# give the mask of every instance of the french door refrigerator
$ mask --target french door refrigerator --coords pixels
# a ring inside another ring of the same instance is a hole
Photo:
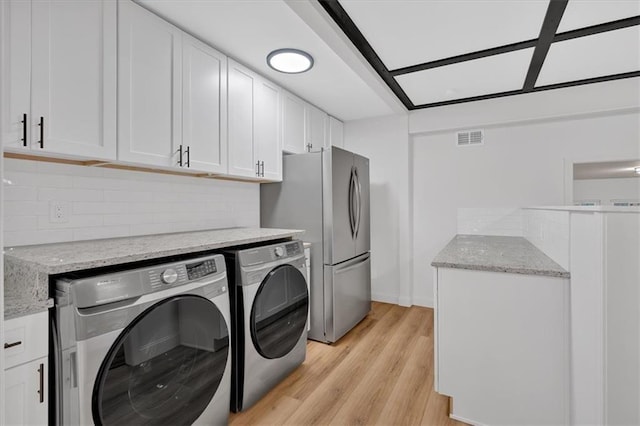
[[[307,277],[310,284],[310,323],[309,338],[324,342],[335,342],[365,317],[371,309],[370,226],[369,199],[369,159],[334,146],[319,152],[285,155],[283,159],[283,182],[261,184],[261,226],[305,230],[302,240],[311,243],[311,276]]]

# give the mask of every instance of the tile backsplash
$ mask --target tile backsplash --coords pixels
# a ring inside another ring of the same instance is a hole
[[[570,213],[566,211],[526,209],[523,211],[524,223],[524,236],[534,245],[566,270],[569,270],[570,264]]]
[[[523,218],[521,209],[517,208],[510,207],[506,208],[458,208],[457,212],[458,234],[475,235],[519,236],[523,236]]]
[[[130,171],[11,159],[4,159],[4,246],[12,246],[187,231],[242,226],[259,226],[259,184]],[[52,209],[58,205],[67,219],[61,222],[52,217]]]

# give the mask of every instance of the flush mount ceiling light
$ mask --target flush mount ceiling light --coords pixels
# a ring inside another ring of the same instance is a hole
[[[635,167],[634,169],[635,173],[640,175],[640,167]]]
[[[267,57],[267,62],[270,67],[275,70],[284,73],[294,74],[306,72],[313,67],[314,61],[311,55],[301,50],[289,48],[273,50]]]

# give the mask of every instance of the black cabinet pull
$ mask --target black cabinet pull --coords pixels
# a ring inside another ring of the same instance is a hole
[[[9,343],[4,343],[4,349],[8,349],[13,347],[21,345],[23,343],[20,341],[15,341],[17,342]]]
[[[25,112],[23,115],[23,118],[21,122],[23,127],[22,132],[22,138],[23,146],[25,147],[29,146],[27,144],[27,125],[28,127],[27,120],[27,115]]]
[[[38,392],[39,396],[39,402],[42,403],[44,402],[44,365],[45,364],[41,363],[38,370],[39,376],[39,388]]]
[[[256,166],[256,176],[260,177],[260,161],[257,161]]]
[[[306,148],[307,146],[307,151],[310,152],[311,152],[313,146],[312,143],[307,143]]]
[[[179,145],[179,151],[178,149],[179,157],[178,164],[181,168],[183,165],[183,154],[182,145]]]
[[[261,161],[261,176],[264,177],[264,161]]]
[[[40,148],[43,149],[44,147],[44,117],[41,116],[39,125],[40,127],[40,139],[38,143],[40,144]]]
[[[186,151],[187,160],[186,163],[187,168],[191,167],[190,166],[190,146],[187,146]]]

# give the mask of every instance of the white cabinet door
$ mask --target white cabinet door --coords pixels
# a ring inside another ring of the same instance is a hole
[[[282,91],[282,112],[283,150],[290,153],[301,153],[306,152],[305,115],[305,102],[299,98],[285,91]]]
[[[48,363],[47,356],[34,361],[4,370],[5,408],[2,424],[7,426],[20,425],[48,425]]]
[[[254,117],[253,113],[254,97],[254,74],[234,61],[228,60],[228,141],[229,163],[229,174],[231,175],[256,178],[258,174],[256,157],[254,151]]]
[[[307,103],[306,108],[306,113],[305,128],[307,143],[307,149],[310,151],[318,151],[329,146],[327,137],[328,115],[323,111]]]
[[[328,117],[329,127],[329,145],[344,148],[343,123],[335,118],[330,116]]]
[[[280,106],[280,88],[266,80],[261,78],[256,79],[254,112],[255,122],[255,130],[254,134],[256,149],[256,158],[260,166],[260,177],[267,180],[278,181],[282,181],[282,160]]]
[[[29,149],[29,132],[25,138],[24,134],[30,130],[30,95],[31,73],[31,1],[12,1],[4,0],[0,2],[2,57],[2,95],[0,99],[2,115],[2,143],[3,147]],[[26,116],[26,121],[22,123]]]
[[[69,1],[39,0],[32,2],[32,114],[30,118],[32,135],[30,145],[52,152],[97,158],[116,159],[116,3],[112,1]]]
[[[182,127],[183,132],[182,141],[183,148],[189,150],[188,159],[188,164],[183,162],[189,169],[217,173],[227,173],[227,148],[226,119],[227,57],[184,33],[183,38],[183,96]]]
[[[129,1],[119,1],[118,40],[118,160],[161,166],[175,166],[179,158],[174,146],[180,146],[181,135],[181,111],[182,65],[181,58],[182,32],[150,12]]]

